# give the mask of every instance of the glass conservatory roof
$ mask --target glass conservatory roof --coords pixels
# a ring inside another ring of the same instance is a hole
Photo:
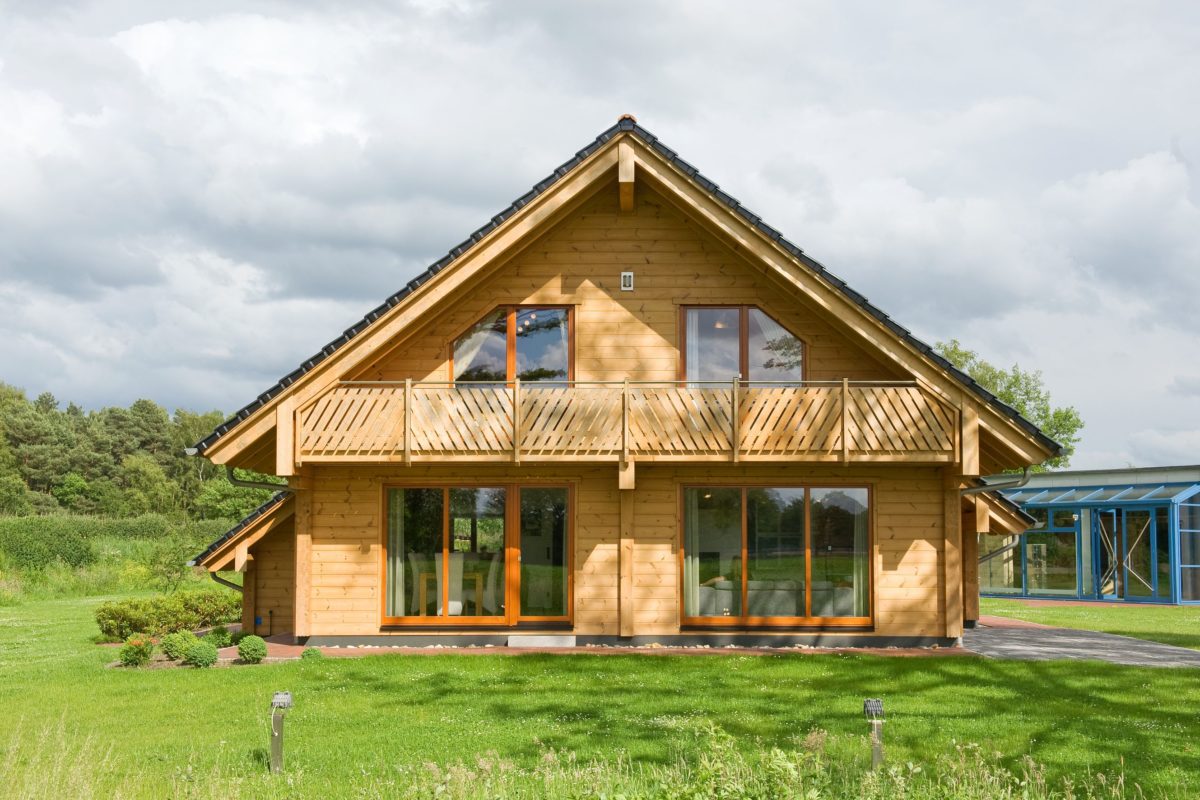
[[[1153,484],[1079,487],[1027,487],[1001,492],[1008,499],[1023,506],[1043,507],[1060,506],[1122,506],[1135,504],[1181,502],[1200,494],[1200,484],[1175,483],[1171,484]]]

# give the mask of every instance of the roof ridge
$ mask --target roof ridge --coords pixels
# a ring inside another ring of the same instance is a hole
[[[220,425],[210,434],[194,446],[197,453],[202,453],[222,436],[332,354],[471,248],[510,217],[565,176],[619,133],[626,132],[634,135],[700,187],[729,208],[894,333],[955,378],[983,400],[994,407],[1056,454],[1062,452],[1062,447],[1014,409],[905,328],[792,242],[687,162],[629,115],[624,115],[613,125],[601,132],[595,139],[474,232],[353,325]]]

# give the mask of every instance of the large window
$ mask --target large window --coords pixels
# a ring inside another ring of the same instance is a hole
[[[726,307],[687,307],[683,309],[683,370],[685,379],[696,382],[741,380],[749,382],[799,382],[803,380],[803,343],[765,312],[753,306],[730,306]]]
[[[510,624],[522,619],[567,619],[570,613],[569,490],[565,487],[408,487],[387,489],[384,622],[399,624]]]
[[[499,308],[482,319],[455,341],[452,348],[452,373],[455,381],[505,382],[517,379],[529,382],[564,381],[572,378],[571,309],[566,307],[539,307],[510,306]]]
[[[686,621],[698,624],[867,624],[870,613],[869,575],[870,571],[869,490],[862,487],[817,488],[813,487],[686,487],[683,492],[683,615]]]

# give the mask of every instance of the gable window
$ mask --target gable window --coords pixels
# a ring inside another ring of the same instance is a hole
[[[736,378],[748,382],[799,382],[803,380],[804,343],[761,309],[751,306],[729,306],[725,307],[684,307],[683,312],[683,378],[693,382],[726,381]]]
[[[487,315],[454,341],[452,348],[452,374],[455,381],[507,382],[519,378],[522,382],[567,381],[573,378],[572,348],[572,309],[568,307],[503,306]]]

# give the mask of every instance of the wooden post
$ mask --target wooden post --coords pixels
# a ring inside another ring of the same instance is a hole
[[[963,627],[962,560],[962,502],[960,492],[961,481],[952,468],[945,468],[943,473],[944,515],[943,567],[942,582],[944,593],[945,637],[956,639],[961,638]]]
[[[294,624],[294,633],[297,638],[308,637],[311,631],[312,557],[312,539],[313,525],[312,502],[313,479],[310,473],[290,483],[298,489],[294,494],[295,562]]]
[[[731,441],[732,461],[735,463],[739,462],[740,438],[739,386],[740,382],[739,378],[732,379],[731,398]]]
[[[979,425],[979,412],[973,404],[967,403],[963,408],[961,414],[961,451],[962,467],[961,471],[964,476],[975,477],[980,476]]]
[[[293,400],[283,400],[276,409],[276,445],[275,474],[282,477],[290,476],[295,474],[295,453],[296,449],[295,422],[295,405]]]
[[[403,411],[404,419],[403,433],[404,445],[404,461],[405,465],[411,465],[412,459],[411,434],[412,390],[412,382],[411,378],[406,378],[404,388],[404,407]]]
[[[841,427],[842,463],[847,463],[849,459],[848,420],[849,382],[847,378],[842,378],[841,403]]]
[[[513,409],[513,464],[520,464],[520,454],[521,422],[520,417],[521,413],[520,408],[521,397],[520,390],[520,378],[515,378],[513,385],[512,397]]]
[[[256,574],[254,562],[250,562],[243,575],[242,610],[242,631],[248,633],[258,633],[255,623],[256,611]]]
[[[634,490],[619,490],[620,518],[619,569],[619,635],[623,637],[633,636],[635,631],[633,603],[634,513]]]
[[[964,605],[963,618],[965,628],[973,628],[979,617],[979,569],[978,556],[979,518],[988,516],[986,505],[976,498],[974,509],[963,511],[962,544],[963,603]]]

